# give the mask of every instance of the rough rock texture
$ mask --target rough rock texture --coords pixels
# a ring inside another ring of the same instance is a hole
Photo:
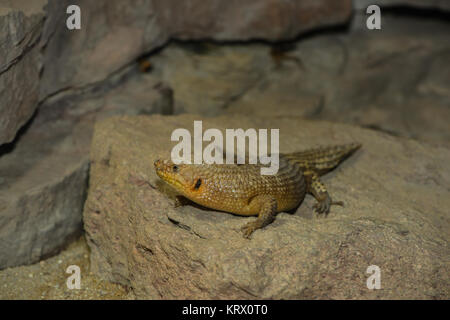
[[[187,40],[194,39],[239,40],[264,39],[272,41],[292,39],[306,31],[346,22],[350,16],[352,7],[351,0],[336,1],[332,0],[317,0],[313,1],[303,0],[282,1],[276,0],[249,0],[245,1],[233,0],[228,1],[216,0],[207,1],[197,0],[181,2],[177,0],[166,0],[162,1],[155,1],[155,10],[158,14],[160,25],[168,29],[172,38]]]
[[[286,53],[286,57],[279,68],[269,74],[243,96],[228,105],[227,111],[234,113],[256,114],[281,114],[288,115],[294,113],[310,118],[351,123],[384,131],[391,134],[429,141],[446,142],[450,141],[450,132],[448,124],[450,117],[450,77],[450,36],[450,25],[418,23],[412,26],[407,22],[403,24],[396,22],[390,25],[385,18],[386,31],[382,33],[358,32],[348,35],[326,35],[298,42],[293,50]],[[408,30],[403,29],[409,24]],[[301,61],[300,67],[297,61]]]
[[[0,165],[0,268],[36,262],[55,252],[81,232],[81,211],[87,186],[88,161],[85,155],[89,143],[76,135],[71,135],[72,128],[63,120],[41,126],[30,128],[20,139],[12,152],[1,152]]]
[[[312,213],[313,198],[309,196],[294,214],[280,213],[275,222],[264,229],[256,231],[250,241],[243,238],[239,228],[252,219],[190,206],[175,208],[169,194],[154,173],[153,160],[169,156],[171,148],[170,135],[175,128],[193,129],[193,123],[199,116],[183,115],[179,116],[122,117],[111,118],[96,125],[91,152],[90,185],[84,212],[84,224],[91,253],[91,269],[99,277],[131,287],[137,298],[217,299],[274,298],[292,299],[311,298],[350,298],[354,299],[377,298],[402,298],[449,299],[449,219],[450,151],[448,147],[433,147],[417,141],[393,137],[380,132],[339,124],[309,121],[294,117],[263,118],[237,115],[210,118],[203,121],[203,128],[280,128],[280,151],[287,152],[319,145],[359,141],[364,145],[361,150],[323,179],[334,199],[345,201],[345,208],[334,206],[328,218],[317,218]],[[381,290],[368,291],[366,270],[371,264],[381,267]]]
[[[411,7],[421,9],[431,9],[450,10],[450,2],[446,0],[353,0],[354,6],[357,9],[364,9],[371,5],[375,4],[384,7],[400,6]]]
[[[35,1],[31,6],[23,1],[4,1],[0,2],[0,144],[11,142],[20,128],[30,119],[37,107],[39,92],[39,73],[41,66],[41,58],[38,45],[45,17],[43,7],[46,1],[42,0]]]
[[[161,46],[170,39],[192,39],[241,40],[254,39],[281,40],[290,39],[303,32],[333,24],[343,23],[348,20],[352,9],[351,1],[317,0],[313,2],[307,0],[279,1],[272,0],[230,1],[215,0],[211,1],[133,0],[125,2],[121,0],[100,0],[96,1],[84,0],[75,1],[69,0],[49,0],[48,15],[42,41],[46,44],[45,65],[42,78],[41,97],[45,97],[55,92],[69,88],[83,86],[104,79],[143,54]],[[82,12],[82,30],[71,31],[64,27],[67,16],[64,9],[70,4],[78,4]]]
[[[187,112],[201,114],[205,116],[221,114],[227,107],[253,87],[258,84],[271,68],[273,64],[266,45],[260,45],[256,44],[235,46],[221,46],[208,43],[201,44],[174,44],[169,46],[156,55],[149,59],[153,67],[153,74],[174,89],[174,109],[175,113]]]
[[[154,73],[174,89],[175,112],[189,112],[211,115],[231,113],[279,116],[297,115],[311,118],[352,123],[381,130],[392,134],[430,141],[449,142],[450,138],[448,122],[450,118],[450,77],[450,25],[446,23],[391,17],[384,17],[384,32],[357,31],[346,33],[326,34],[300,40],[285,46],[251,45],[246,44],[230,46],[211,44],[172,44],[150,59],[154,67]]]
[[[94,300],[103,299],[107,300],[118,299],[128,299],[126,288],[105,281],[101,281],[90,272],[89,255],[89,250],[83,235],[78,240],[70,244],[67,248],[57,255],[32,265],[5,269],[0,271],[0,300],[7,300]],[[81,277],[81,290],[72,290],[67,287],[67,277],[70,275],[66,273],[67,268],[72,265],[76,265],[80,267]]]
[[[49,100],[42,106],[31,124],[13,144],[3,146],[0,150],[0,269],[13,266],[32,263],[55,253],[82,231],[82,209],[86,195],[88,171],[88,156],[93,124],[96,120],[117,114],[132,114],[169,113],[171,108],[166,92],[159,82],[147,75],[140,75],[102,95],[91,93],[82,95],[74,93],[64,97],[59,97],[55,101]]]
[[[152,1],[133,0],[125,2],[120,0],[102,0],[98,1],[82,0],[78,1],[64,0],[50,0],[47,9],[48,18],[46,22],[42,40],[45,44],[45,67],[43,71],[41,83],[41,99],[59,91],[81,87],[104,80],[132,62],[146,51],[162,45],[167,39],[163,31],[155,23],[155,13],[152,6]],[[82,20],[81,30],[69,30],[65,27],[67,18],[66,9],[69,4],[76,4],[81,8]]]

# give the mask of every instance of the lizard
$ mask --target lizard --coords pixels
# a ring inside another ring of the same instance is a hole
[[[242,228],[243,236],[249,239],[254,231],[263,228],[273,222],[278,212],[294,210],[302,203],[306,193],[312,194],[317,201],[313,208],[319,214],[329,214],[331,204],[344,206],[342,201],[333,201],[325,186],[320,180],[320,176],[332,170],[340,163],[362,146],[358,142],[343,145],[315,148],[309,150],[279,155],[279,171],[274,175],[260,175],[261,164],[175,164],[169,159],[159,159],[154,162],[156,174],[173,188],[179,195],[205,207],[244,216],[257,216],[257,219],[246,224]]]

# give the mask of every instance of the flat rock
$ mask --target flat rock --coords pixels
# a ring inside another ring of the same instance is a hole
[[[39,0],[30,5],[22,1],[0,1],[0,144],[11,142],[20,128],[29,120],[37,108],[39,93],[39,73],[41,68],[42,60],[39,49],[39,38],[42,32],[45,15],[42,8],[47,1]]]
[[[89,192],[85,205],[83,219],[91,255],[91,269],[98,277],[130,287],[137,298],[162,299],[299,299],[309,298],[328,299],[408,298],[449,299],[449,219],[450,151],[448,147],[431,146],[425,143],[391,136],[384,133],[342,124],[303,120],[297,117],[270,118],[253,116],[233,115],[204,119],[202,128],[280,128],[280,152],[289,152],[317,146],[358,141],[363,144],[363,148],[323,179],[334,199],[344,201],[345,207],[334,206],[326,218],[312,215],[313,198],[309,195],[295,213],[280,213],[272,224],[254,233],[250,241],[242,237],[240,227],[252,219],[190,206],[174,208],[171,194],[154,173],[153,160],[170,156],[172,131],[177,128],[193,129],[193,121],[202,118],[194,115],[162,116],[114,117],[96,124],[91,153]],[[366,285],[369,275],[365,272],[373,264],[381,269],[381,290],[369,290]]]

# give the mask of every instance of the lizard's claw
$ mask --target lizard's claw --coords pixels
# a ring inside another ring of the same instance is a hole
[[[183,206],[183,205],[179,199],[177,197],[174,202],[174,208],[177,208]]]
[[[184,206],[188,204],[189,204],[188,200],[185,198],[181,196],[176,196],[174,203],[174,208],[176,208]]]
[[[341,201],[332,201],[331,197],[327,196],[326,198],[322,200],[317,202],[313,207],[314,211],[320,214],[324,213],[327,214],[331,211],[330,210],[331,205],[337,205],[344,206],[344,203]]]
[[[250,222],[246,224],[241,228],[241,230],[243,233],[243,237],[247,239],[249,239],[251,238],[251,234],[257,229],[257,227],[254,222]]]

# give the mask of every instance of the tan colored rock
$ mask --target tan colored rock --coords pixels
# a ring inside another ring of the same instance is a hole
[[[335,207],[326,219],[312,215],[313,198],[308,196],[295,213],[279,213],[274,223],[255,233],[250,241],[243,238],[239,230],[241,226],[252,219],[192,206],[174,208],[170,195],[153,170],[153,160],[170,155],[170,134],[176,128],[193,129],[193,121],[202,118],[194,115],[179,116],[123,117],[112,118],[97,124],[91,150],[90,188],[84,211],[84,224],[91,253],[91,266],[94,273],[102,278],[130,287],[137,298],[164,299],[258,299],[262,298],[291,299],[313,298],[322,299],[414,298],[449,299],[449,221],[448,217],[450,174],[450,150],[443,146],[433,146],[347,125],[309,121],[294,117],[263,118],[238,115],[204,119],[202,128],[280,128],[280,151],[288,152],[320,145],[359,141],[364,147],[334,171],[323,178],[334,199],[345,201],[345,208]],[[366,268],[375,264],[381,268],[381,290],[368,290]]]

